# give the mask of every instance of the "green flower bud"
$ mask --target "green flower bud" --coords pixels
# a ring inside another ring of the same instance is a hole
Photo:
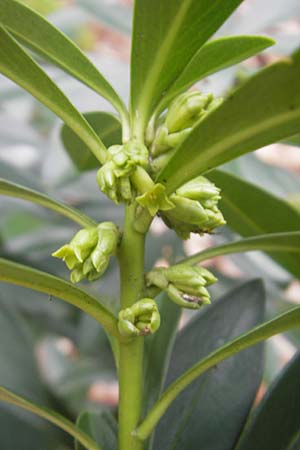
[[[178,132],[186,128],[192,127],[206,112],[209,105],[213,100],[213,94],[203,94],[197,91],[195,92],[187,92],[180,95],[174,100],[169,109],[166,116],[166,124],[170,133]]]
[[[170,201],[165,192],[165,188],[161,183],[157,183],[145,193],[137,197],[136,196],[136,201],[142,206],[146,208],[152,216],[155,216],[158,210],[166,211],[175,207],[172,201]]]
[[[65,245],[52,254],[52,256],[62,259],[71,271],[71,279],[72,283],[76,283],[84,279],[88,279],[89,281],[93,281],[101,277],[107,268],[111,255],[115,254],[119,238],[119,232],[116,226],[111,222],[103,222],[96,227],[80,230],[69,243]]]
[[[137,166],[147,167],[148,163],[148,149],[143,145],[132,141],[130,141],[123,145],[114,145],[108,148],[108,153],[109,159],[99,170],[97,174],[97,182],[100,189],[103,192],[117,204],[118,204],[122,201],[128,202],[132,197],[132,193],[130,177],[134,172]]]
[[[217,281],[213,274],[206,269],[201,267],[190,266],[183,264],[179,264],[169,268],[158,268],[154,269],[146,275],[146,283],[149,288],[155,286],[165,291],[168,295],[170,299],[180,306],[190,309],[199,309],[204,304],[210,304],[210,296],[205,286],[207,286]]]
[[[154,333],[159,328],[160,324],[160,316],[159,311],[157,305],[154,300],[148,298],[144,298],[134,304],[129,308],[120,311],[119,314],[118,328],[121,335],[130,337],[143,336],[149,335]]]
[[[175,206],[172,210],[163,213],[162,218],[169,227],[172,228],[184,239],[188,238],[191,232],[198,233],[212,232],[217,227],[226,223],[222,214],[218,208],[218,202],[221,198],[219,189],[211,182],[201,175],[179,188],[175,193],[170,196],[170,199]]]

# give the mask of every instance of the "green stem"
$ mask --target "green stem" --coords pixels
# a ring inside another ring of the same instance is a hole
[[[120,344],[119,385],[120,398],[119,403],[119,450],[141,450],[144,444],[138,439],[132,435],[132,431],[137,427],[141,417],[143,393],[143,360],[144,338],[140,337],[134,339],[127,343],[125,342]],[[130,306],[143,297],[144,285],[144,245],[145,237],[134,229],[135,211],[135,205],[126,206],[124,232],[119,254],[121,277],[121,308],[123,309]]]

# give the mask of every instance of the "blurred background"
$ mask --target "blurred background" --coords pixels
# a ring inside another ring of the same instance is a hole
[[[0,283],[0,383],[41,404],[49,403],[73,419],[86,405],[98,411],[107,406],[114,408],[118,398],[116,375],[107,339],[94,321],[62,302],[25,289]],[[0,177],[49,194],[79,208],[99,221],[110,220],[122,224],[122,208],[117,208],[99,192],[93,172],[79,173],[69,158],[60,141],[60,123],[53,114],[17,86],[0,75]],[[44,15],[78,44],[90,57],[126,101],[129,93],[129,71],[132,0],[23,0]],[[246,78],[265,65],[290,54],[300,46],[300,0],[246,0],[217,35],[252,34],[264,34],[275,39],[277,44],[260,55],[210,77],[199,84],[198,88],[219,95],[224,95]],[[29,203],[0,197],[0,255],[69,278],[64,265],[49,255],[69,239],[76,230],[68,221],[53,213]],[[255,252],[246,254],[215,258],[207,263],[220,280],[211,290],[213,299],[247,279],[262,277],[265,281],[267,296],[267,313],[269,318],[300,302],[300,283],[265,254]],[[298,142],[276,144],[240,158],[223,168],[288,201],[300,211],[300,136]],[[63,444],[58,432],[43,422],[16,409],[0,405],[1,435],[0,450],[27,449],[21,442],[34,431],[35,443],[31,445],[30,450],[68,449],[68,440]],[[231,230],[225,227],[212,236],[203,237],[195,236],[183,243],[157,219],[153,223],[147,245],[147,269],[156,264],[167,264],[215,244],[232,240],[237,237]],[[110,105],[77,81],[50,65],[43,63],[45,69],[82,112],[99,110],[112,111]],[[265,372],[261,393],[300,345],[300,331],[296,331],[271,339],[267,344]],[[116,265],[112,264],[103,279],[86,288],[101,294],[111,308],[117,308],[118,286],[118,274]],[[9,435],[17,422],[19,431],[10,448],[4,446],[5,434]],[[180,325],[190,318],[185,314]],[[46,445],[44,439],[46,431],[49,435]]]

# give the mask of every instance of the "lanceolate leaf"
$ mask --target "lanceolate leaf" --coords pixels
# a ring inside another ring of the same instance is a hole
[[[258,236],[251,237],[246,239],[239,240],[221,245],[215,246],[191,256],[191,257],[185,259],[183,263],[192,264],[196,264],[204,261],[216,256],[259,250],[264,251],[289,252],[296,253],[300,252],[300,231],[298,232],[274,233]]]
[[[90,170],[99,167],[99,163],[95,157],[91,153],[86,145],[72,129],[66,125],[63,125],[61,132],[61,136],[64,146],[75,165],[80,171]],[[107,148],[114,144],[122,142],[122,129],[119,120],[111,114],[103,112],[88,112],[83,115],[94,130],[101,139]]]
[[[208,372],[196,381],[178,397],[164,416],[156,431],[153,449],[176,450],[214,450],[232,450],[232,443],[235,442],[244,424],[261,380],[263,369],[263,346],[257,346],[237,355]],[[264,290],[260,280],[252,280],[229,292],[218,300],[213,302],[211,306],[199,311],[177,335],[166,379],[166,387],[194,364],[205,357],[224,343],[259,324],[264,320],[265,300]]]
[[[273,40],[269,38],[258,36],[234,36],[217,39],[209,42],[202,47],[196,54],[170,88],[167,95],[163,99],[159,107],[160,110],[164,109],[174,97],[189,88],[198,81],[216,72],[238,63],[256,54],[274,44]]]
[[[170,86],[177,78],[199,49],[215,32],[243,0],[232,0],[224,2],[223,0],[170,0],[162,2],[161,0],[136,0],[135,3],[131,69],[131,87],[132,113],[136,119],[142,123],[142,129],[149,117]]]
[[[136,431],[136,436],[142,439],[146,439],[162,416],[171,404],[178,396],[185,389],[195,380],[201,375],[222,361],[237,353],[269,338],[275,335],[300,326],[300,307],[296,307],[259,326],[229,342],[212,353],[192,367],[173,383],[168,388],[158,402],[154,406],[146,418]]]
[[[296,355],[271,386],[263,399],[256,409],[246,425],[239,442],[235,449],[238,450],[258,450],[273,449],[271,450],[293,449],[293,441],[299,437],[300,423],[300,391],[299,387],[300,373],[300,357],[298,352]]]
[[[68,282],[55,276],[49,274],[11,261],[0,258],[0,281],[6,282],[19,285],[25,287],[59,298],[75,306],[88,314],[96,320],[112,335],[118,337],[117,321],[113,314],[102,305],[99,300]]]
[[[126,118],[126,109],[122,101],[112,87],[80,49],[66,36],[43,17],[39,14],[23,4],[15,0],[1,0],[0,17],[0,22],[19,40],[27,46],[35,51],[81,81],[111,102],[121,115]]]
[[[300,114],[300,58],[283,61],[266,68],[250,79],[232,94],[227,99],[221,106],[196,126],[188,137],[179,147],[171,159],[159,174],[158,181],[165,183],[168,192],[172,192],[178,187],[187,181],[241,155],[261,147],[283,139],[299,132]]]
[[[58,116],[78,134],[99,161],[102,163],[106,160],[106,148],[89,124],[52,80],[48,76],[22,48],[12,36],[0,25],[0,72],[25,89],[50,109]]]
[[[88,435],[78,428],[71,422],[67,419],[59,414],[47,408],[39,406],[29,401],[2,387],[0,387],[0,401],[4,401],[22,408],[35,414],[47,420],[56,425],[63,430],[75,438],[88,450],[101,450],[99,446]]]
[[[67,217],[80,225],[84,227],[95,226],[96,223],[91,219],[80,211],[57,201],[47,196],[36,191],[19,185],[0,178],[0,195],[4,195],[17,198],[26,200],[35,203],[52,210]]]
[[[286,202],[280,199],[252,184],[244,181],[228,173],[216,170],[208,174],[208,178],[222,189],[222,198],[220,202],[220,207],[229,226],[236,232],[245,237],[255,236],[268,233],[274,233],[297,232],[300,228],[300,214]],[[283,266],[297,277],[300,275],[300,254],[292,252],[282,253],[273,252],[269,254]]]

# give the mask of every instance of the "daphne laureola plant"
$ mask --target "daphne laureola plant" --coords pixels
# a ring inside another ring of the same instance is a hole
[[[170,383],[163,393],[158,386],[155,395],[147,404],[147,384],[144,379],[157,369],[146,360],[152,355],[144,349],[155,341],[164,354],[160,381],[162,387],[169,360],[163,331],[173,327],[170,310],[184,308],[199,310],[200,318],[215,307],[207,287],[218,281],[214,274],[199,264],[212,256],[250,250],[265,250],[292,272],[291,264],[279,258],[284,254],[293,255],[300,250],[300,232],[280,229],[277,233],[261,230],[245,239],[207,250],[168,267],[155,267],[145,274],[144,265],[145,240],[154,216],[159,216],[181,239],[187,239],[191,233],[213,233],[227,221],[222,197],[228,190],[226,182],[235,183],[235,178],[214,169],[232,159],[266,145],[300,133],[300,59],[297,53],[262,70],[222,100],[212,93],[189,89],[198,81],[209,75],[254,55],[273,44],[271,38],[256,36],[239,36],[209,40],[212,36],[243,0],[194,0],[135,0],[132,42],[130,107],[129,111],[109,83],[73,42],[40,15],[16,0],[0,0],[0,72],[25,89],[64,121],[64,129],[79,137],[83,151],[97,170],[96,178],[100,191],[125,211],[124,224],[120,227],[110,221],[98,223],[77,210],[37,192],[4,180],[0,181],[0,193],[34,202],[65,216],[79,225],[78,231],[60,249],[53,249],[53,256],[62,260],[70,271],[70,282],[38,270],[4,259],[0,259],[0,280],[44,292],[71,303],[96,319],[109,335],[119,375],[118,450],[137,450],[145,448],[165,449],[162,434],[153,441],[148,439],[159,422],[163,423],[170,407],[195,380],[222,361],[276,334],[300,325],[300,307],[295,308],[267,322],[260,324],[205,354],[203,358]],[[75,77],[111,103],[119,117],[106,114],[107,120],[116,122],[122,131],[122,139],[107,148],[86,119],[73,105],[30,54],[26,48]],[[78,448],[110,450],[81,427],[58,415],[21,397],[2,387],[0,391],[0,399],[26,409],[49,420],[75,437]],[[101,301],[75,285],[83,280],[92,283],[104,274],[111,258],[118,258],[120,270],[120,304],[117,317]],[[261,413],[268,404],[267,399],[261,409],[242,433],[231,436],[231,441],[209,446],[196,435],[197,445],[189,448],[248,449]],[[212,338],[210,334],[193,345],[200,347]],[[258,285],[250,285],[248,293],[252,295]],[[171,418],[170,427],[177,422]],[[174,358],[182,358],[178,351]],[[180,448],[187,448],[183,440]]]

